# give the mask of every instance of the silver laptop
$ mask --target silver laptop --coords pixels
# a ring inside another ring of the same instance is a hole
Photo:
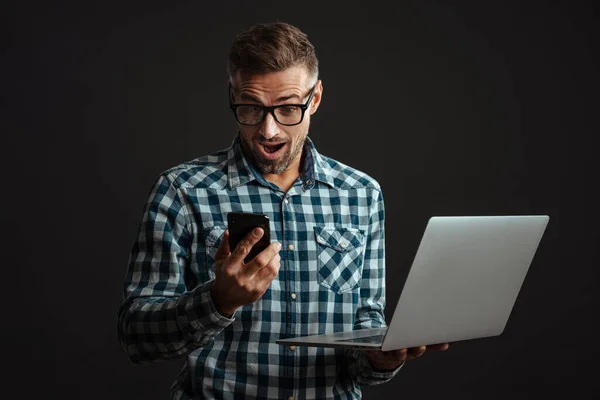
[[[536,251],[549,220],[548,215],[512,215],[508,216],[436,216],[429,219],[391,320],[388,327],[280,339],[275,342],[284,345],[297,345],[327,347],[348,347],[390,350],[496,336],[503,332]]]

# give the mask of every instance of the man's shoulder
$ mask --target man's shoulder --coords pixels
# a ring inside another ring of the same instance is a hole
[[[374,189],[372,190],[382,191],[379,183],[376,179],[364,172],[356,168],[335,159],[320,154],[320,158],[326,167],[326,172],[333,181],[333,184],[338,188],[344,190],[361,188]]]
[[[161,175],[167,177],[176,187],[187,188],[199,188],[203,189],[210,188],[221,188],[227,185],[228,149],[223,149],[213,153],[183,162],[164,171]]]

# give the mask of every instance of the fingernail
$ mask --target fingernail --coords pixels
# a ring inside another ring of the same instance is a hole
[[[281,243],[277,242],[276,243],[276,247],[278,251],[280,250],[282,246]]]
[[[254,236],[258,236],[256,237],[260,236],[260,229],[258,228],[254,228],[253,232]]]

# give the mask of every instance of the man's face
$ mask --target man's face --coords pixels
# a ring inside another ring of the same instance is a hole
[[[264,119],[260,124],[252,126],[238,124],[244,152],[262,174],[279,174],[294,168],[298,171],[302,154],[303,146],[310,124],[310,117],[317,109],[321,99],[322,85],[320,80],[317,85],[311,102],[308,107],[300,124],[292,126],[285,126],[278,123],[271,113],[267,113]],[[251,74],[237,73],[232,82],[233,90],[233,104],[254,104],[266,106],[273,106],[287,104],[305,104],[314,83],[304,67],[294,67],[283,71],[264,74]]]

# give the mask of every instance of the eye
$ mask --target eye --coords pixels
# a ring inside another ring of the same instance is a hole
[[[260,115],[263,111],[261,107],[257,106],[247,105],[243,105],[245,106],[239,106],[237,110],[237,113],[241,115]]]
[[[248,106],[247,109],[248,112],[253,113],[258,113],[262,112],[262,109],[260,107],[254,106]]]
[[[300,109],[296,106],[282,106],[280,109],[280,111],[284,114],[293,114],[295,113]]]

